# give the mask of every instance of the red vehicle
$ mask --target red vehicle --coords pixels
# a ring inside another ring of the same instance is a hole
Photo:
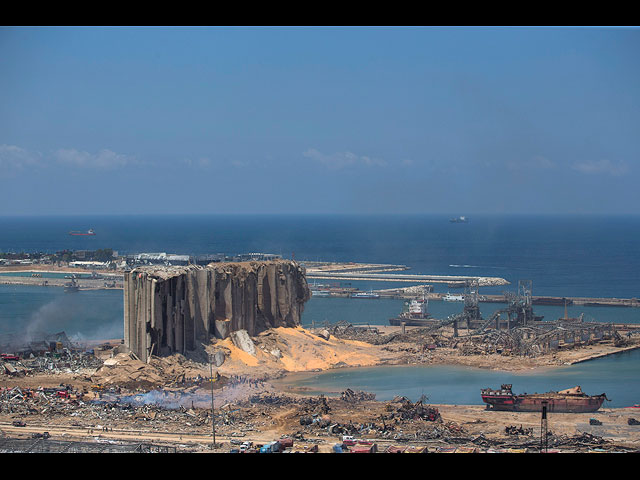
[[[286,448],[290,448],[294,446],[293,438],[287,437],[283,437],[278,440],[282,447],[282,449]]]
[[[375,444],[357,444],[350,449],[350,453],[377,453],[377,445]]]
[[[15,355],[4,353],[2,354],[0,354],[0,359],[7,361],[18,361],[19,359],[19,357]]]
[[[353,436],[346,436],[346,435],[342,437],[342,441],[343,445],[352,446],[356,444],[356,441]]]

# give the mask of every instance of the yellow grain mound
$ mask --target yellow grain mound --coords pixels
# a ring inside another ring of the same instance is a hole
[[[375,353],[376,347],[364,342],[335,339],[333,336],[326,340],[301,327],[293,328],[278,327],[269,331],[269,347],[264,351],[260,348],[256,349],[256,356],[251,355],[234,346],[232,342],[228,339],[221,343],[229,352],[227,358],[229,362],[228,366],[242,364],[255,367],[261,366],[273,369],[279,369],[291,372],[299,372],[328,369],[337,365],[346,366],[370,366],[379,363],[379,357]],[[275,347],[281,352],[279,358],[268,352]],[[258,336],[256,340],[260,345],[262,337]]]

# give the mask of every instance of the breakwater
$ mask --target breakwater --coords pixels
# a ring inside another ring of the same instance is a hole
[[[566,299],[568,305],[620,307],[640,307],[640,300],[636,298],[575,297],[568,297],[532,296],[533,305],[554,305],[563,306]],[[53,277],[47,276],[47,272],[37,272],[43,275],[38,277],[26,276],[13,276],[9,274],[0,275],[0,285],[21,285],[59,287],[63,287],[71,281],[67,278]],[[80,277],[76,279],[80,290],[107,289],[122,289],[124,281],[123,273],[104,274],[98,279]],[[390,289],[374,290],[381,298],[391,298],[404,299],[421,298],[423,294],[423,285],[414,285],[413,286]],[[509,303],[504,295],[480,295],[479,302],[486,303]],[[358,289],[352,288],[335,288],[326,296],[333,297],[348,297]],[[427,293],[426,298],[430,300],[442,301],[446,294],[442,293]],[[323,278],[315,276],[307,274],[307,278],[314,279]]]

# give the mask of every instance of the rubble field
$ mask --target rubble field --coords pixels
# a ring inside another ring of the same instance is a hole
[[[3,439],[61,440],[82,442],[133,441],[169,445],[179,451],[211,451],[214,430],[217,452],[230,452],[246,442],[261,446],[284,436],[293,440],[293,450],[329,452],[347,435],[361,442],[344,450],[361,448],[379,452],[426,448],[428,452],[508,452],[539,451],[542,447],[540,413],[494,412],[480,406],[430,405],[426,397],[414,402],[403,397],[379,402],[372,393],[347,390],[336,396],[310,396],[281,389],[277,380],[288,374],[320,371],[332,368],[398,364],[465,364],[489,368],[546,368],[635,346],[633,337],[622,347],[609,342],[582,346],[537,357],[465,349],[462,339],[453,339],[446,331],[427,337],[418,329],[404,333],[392,329],[343,332],[297,328],[276,328],[241,341],[217,340],[190,354],[149,358],[147,363],[124,351],[117,340],[87,352],[71,352],[53,357],[5,360],[0,369],[0,434]],[[640,409],[604,409],[588,414],[549,414],[546,449],[565,452],[634,451],[640,449]]]

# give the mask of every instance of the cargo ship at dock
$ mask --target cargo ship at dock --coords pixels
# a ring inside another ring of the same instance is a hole
[[[489,388],[481,390],[482,399],[487,405],[487,409],[503,411],[530,412],[541,412],[544,405],[548,412],[563,413],[584,413],[597,411],[608,398],[603,394],[590,396],[585,394],[579,386],[557,392],[553,391],[539,394],[513,394],[511,384],[503,384],[500,389],[494,390]]]
[[[404,303],[403,311],[397,317],[389,319],[389,324],[393,326],[402,326],[403,324],[406,326],[430,326],[438,323],[427,310],[428,302],[424,299],[421,301],[415,299]]]

